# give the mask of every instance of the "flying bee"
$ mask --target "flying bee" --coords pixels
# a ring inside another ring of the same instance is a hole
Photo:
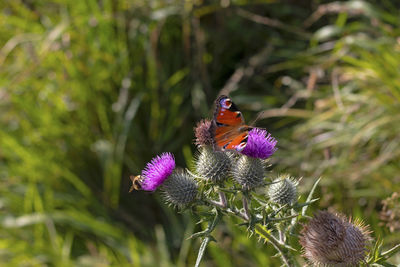
[[[132,182],[132,184],[130,188],[129,193],[130,193],[134,190],[141,190],[141,184],[143,179],[142,179],[141,175],[134,176],[132,175],[131,174],[130,179]]]

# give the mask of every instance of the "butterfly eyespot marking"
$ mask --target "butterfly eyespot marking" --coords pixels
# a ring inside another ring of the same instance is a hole
[[[232,103],[232,101],[231,100],[227,98],[228,99],[222,99],[220,103],[221,105],[221,110],[225,108],[225,109],[229,109],[231,107]]]
[[[240,152],[246,147],[247,142],[243,142],[239,144],[236,148],[237,151]]]
[[[132,184],[130,188],[129,193],[130,193],[134,190],[141,190],[141,184],[143,179],[142,179],[141,175],[134,176],[132,175],[131,174],[130,178],[132,182]]]
[[[241,112],[240,111],[236,111],[236,115],[237,113],[236,118],[237,118],[241,116]]]

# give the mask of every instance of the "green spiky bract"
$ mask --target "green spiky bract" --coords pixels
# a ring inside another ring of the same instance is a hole
[[[176,169],[170,176],[167,180],[163,183],[162,188],[167,203],[180,207],[185,206],[190,203],[194,200],[197,194],[198,190],[198,186],[196,182],[192,176],[188,172],[181,169]]]
[[[235,181],[241,185],[244,189],[249,190],[264,184],[265,170],[265,162],[258,158],[254,158],[243,155],[241,155],[233,166],[232,169],[232,175]]]
[[[200,148],[200,153],[195,161],[195,165],[197,174],[207,180],[217,183],[221,182],[226,179],[230,171],[232,163],[232,154],[228,152],[218,151],[214,151],[212,147],[208,146],[204,146]]]
[[[268,192],[268,194],[272,202],[282,205],[295,203],[297,199],[297,186],[298,182],[293,180],[290,176],[287,175],[283,175],[274,180],[272,184],[270,186]]]

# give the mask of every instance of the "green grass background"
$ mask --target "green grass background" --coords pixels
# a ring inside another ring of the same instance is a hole
[[[400,40],[399,4],[396,0],[335,2],[331,1],[231,0],[210,1],[170,0],[88,0],[82,1],[4,0],[0,5],[0,264],[10,266],[189,266],[195,263],[199,241],[185,239],[202,226],[195,224],[197,218],[189,212],[180,213],[164,204],[159,194],[140,192],[129,193],[129,174],[137,174],[153,156],[165,151],[173,152],[180,167],[190,164],[195,153],[193,130],[196,121],[212,115],[213,100],[222,92],[231,96],[249,122],[264,110],[256,126],[265,127],[278,139],[278,149],[272,160],[275,172],[287,172],[296,177],[303,177],[299,187],[300,193],[306,193],[317,177],[323,177],[317,196],[321,199],[312,209],[330,209],[364,220],[373,231],[373,237],[383,239],[386,249],[400,241],[399,232],[391,233],[379,223],[380,201],[400,190]],[[216,240],[207,250],[203,266],[279,266],[279,259],[272,257],[275,251],[248,234],[234,222],[226,221],[217,229]],[[391,260],[399,265],[400,255]]]

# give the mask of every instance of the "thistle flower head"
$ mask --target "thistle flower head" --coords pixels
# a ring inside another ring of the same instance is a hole
[[[196,127],[194,129],[196,139],[195,140],[195,144],[200,147],[202,146],[206,146],[214,144],[213,143],[213,139],[210,128],[211,126],[211,122],[212,121],[205,119],[197,123]]]
[[[209,146],[204,146],[200,148],[200,153],[197,157],[195,162],[196,172],[202,177],[213,182],[219,182],[224,180],[228,176],[232,163],[232,154],[228,152],[215,151]]]
[[[142,172],[141,177],[142,177],[141,188],[146,191],[153,191],[157,189],[164,181],[166,179],[170,176],[173,171],[175,167],[175,161],[174,156],[170,153],[162,153],[161,155],[154,158],[147,164],[145,168]]]
[[[196,196],[198,191],[197,189],[198,187],[196,182],[193,178],[188,172],[181,169],[175,170],[163,184],[161,188],[163,190],[166,201],[171,204],[179,207],[184,206],[188,204],[194,200]]]
[[[250,130],[248,135],[248,139],[247,143],[245,147],[241,152],[243,154],[254,158],[258,158],[265,159],[269,157],[277,150],[276,146],[277,140],[270,135],[267,131],[257,128],[253,128],[255,129]]]
[[[244,189],[249,190],[261,185],[264,183],[265,171],[265,163],[261,159],[257,158],[248,157],[244,155],[241,155],[236,162],[232,167],[232,175],[235,181],[241,185]]]
[[[319,211],[304,227],[301,232],[300,243],[304,250],[304,256],[311,262],[316,265],[341,266],[358,266],[365,259],[369,237],[369,233],[366,227],[359,222],[351,222],[344,216],[340,215],[336,215],[326,211]]]
[[[284,176],[279,177],[273,181],[273,185],[272,183],[269,188],[268,193],[269,196],[272,201],[281,205],[290,204],[295,203],[297,199],[297,188],[298,182],[293,180],[290,176],[286,175],[282,175]]]

